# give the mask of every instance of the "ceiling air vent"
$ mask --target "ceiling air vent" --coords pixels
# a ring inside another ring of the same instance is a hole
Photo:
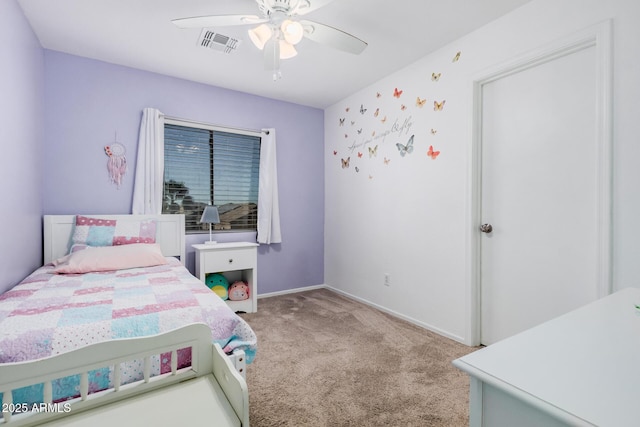
[[[224,35],[207,29],[203,29],[198,40],[198,45],[202,47],[229,54],[236,50],[240,43],[239,40]]]

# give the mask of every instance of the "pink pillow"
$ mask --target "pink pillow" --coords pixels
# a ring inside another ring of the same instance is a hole
[[[108,271],[142,267],[146,267],[167,264],[167,259],[162,255],[159,244],[130,244],[119,246],[88,247],[84,250],[77,251],[58,259],[53,262],[54,267],[53,273],[82,273]]]

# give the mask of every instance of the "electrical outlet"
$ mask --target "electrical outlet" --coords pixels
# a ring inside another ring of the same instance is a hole
[[[390,274],[386,273],[384,275],[384,285],[386,286],[390,286]]]

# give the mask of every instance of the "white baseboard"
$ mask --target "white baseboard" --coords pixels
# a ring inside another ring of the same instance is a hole
[[[302,292],[319,289],[328,288],[326,284],[320,284],[322,285],[317,285],[299,288],[292,289],[281,291],[274,292],[261,294],[258,294],[258,299],[267,298],[277,296]]]
[[[450,333],[446,331],[436,327],[389,309],[385,307],[348,293],[336,288],[326,285],[325,288],[349,298],[370,306],[386,313],[415,325],[431,331],[445,337],[466,345],[464,338]]]
[[[317,285],[281,291],[263,294],[258,294],[258,299],[267,298],[277,296],[302,292],[319,289],[327,289],[337,293],[348,298],[370,306],[386,313],[415,325],[431,331],[440,335],[461,343],[467,345],[464,338],[453,334],[451,334],[444,330],[417,320],[374,303],[325,284]]]

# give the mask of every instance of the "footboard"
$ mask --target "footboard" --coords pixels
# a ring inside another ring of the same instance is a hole
[[[205,415],[213,415],[218,411],[225,422],[217,425],[248,425],[248,396],[246,384],[217,344],[211,344],[211,330],[205,324],[193,324],[164,334],[140,338],[123,339],[94,344],[71,352],[34,361],[5,364],[0,364],[0,391],[3,395],[0,425],[15,426],[37,425],[47,422],[57,425],[56,419],[66,417],[59,425],[67,425],[78,417],[81,426],[94,418],[103,419],[110,406],[115,406],[114,412],[122,416],[133,414],[128,424],[139,425],[152,425],[144,421],[169,418],[183,409],[178,399],[192,400],[193,396],[183,384],[202,389],[201,398],[210,400],[200,402]],[[78,396],[64,401],[53,401],[52,381],[77,375],[80,379]],[[142,379],[122,385],[120,375],[121,365],[132,360],[143,361],[144,373]],[[12,392],[23,387],[34,385],[42,387],[44,398],[42,402],[30,403],[14,401]],[[108,389],[93,392],[89,390],[89,373],[108,367],[113,376]],[[151,358],[159,355],[171,359],[170,372],[151,376]],[[177,365],[178,351],[191,350],[191,366],[181,367]],[[93,408],[103,413],[92,418]],[[173,402],[168,408],[166,403],[161,403],[168,398]],[[109,417],[112,424],[115,418]]]

